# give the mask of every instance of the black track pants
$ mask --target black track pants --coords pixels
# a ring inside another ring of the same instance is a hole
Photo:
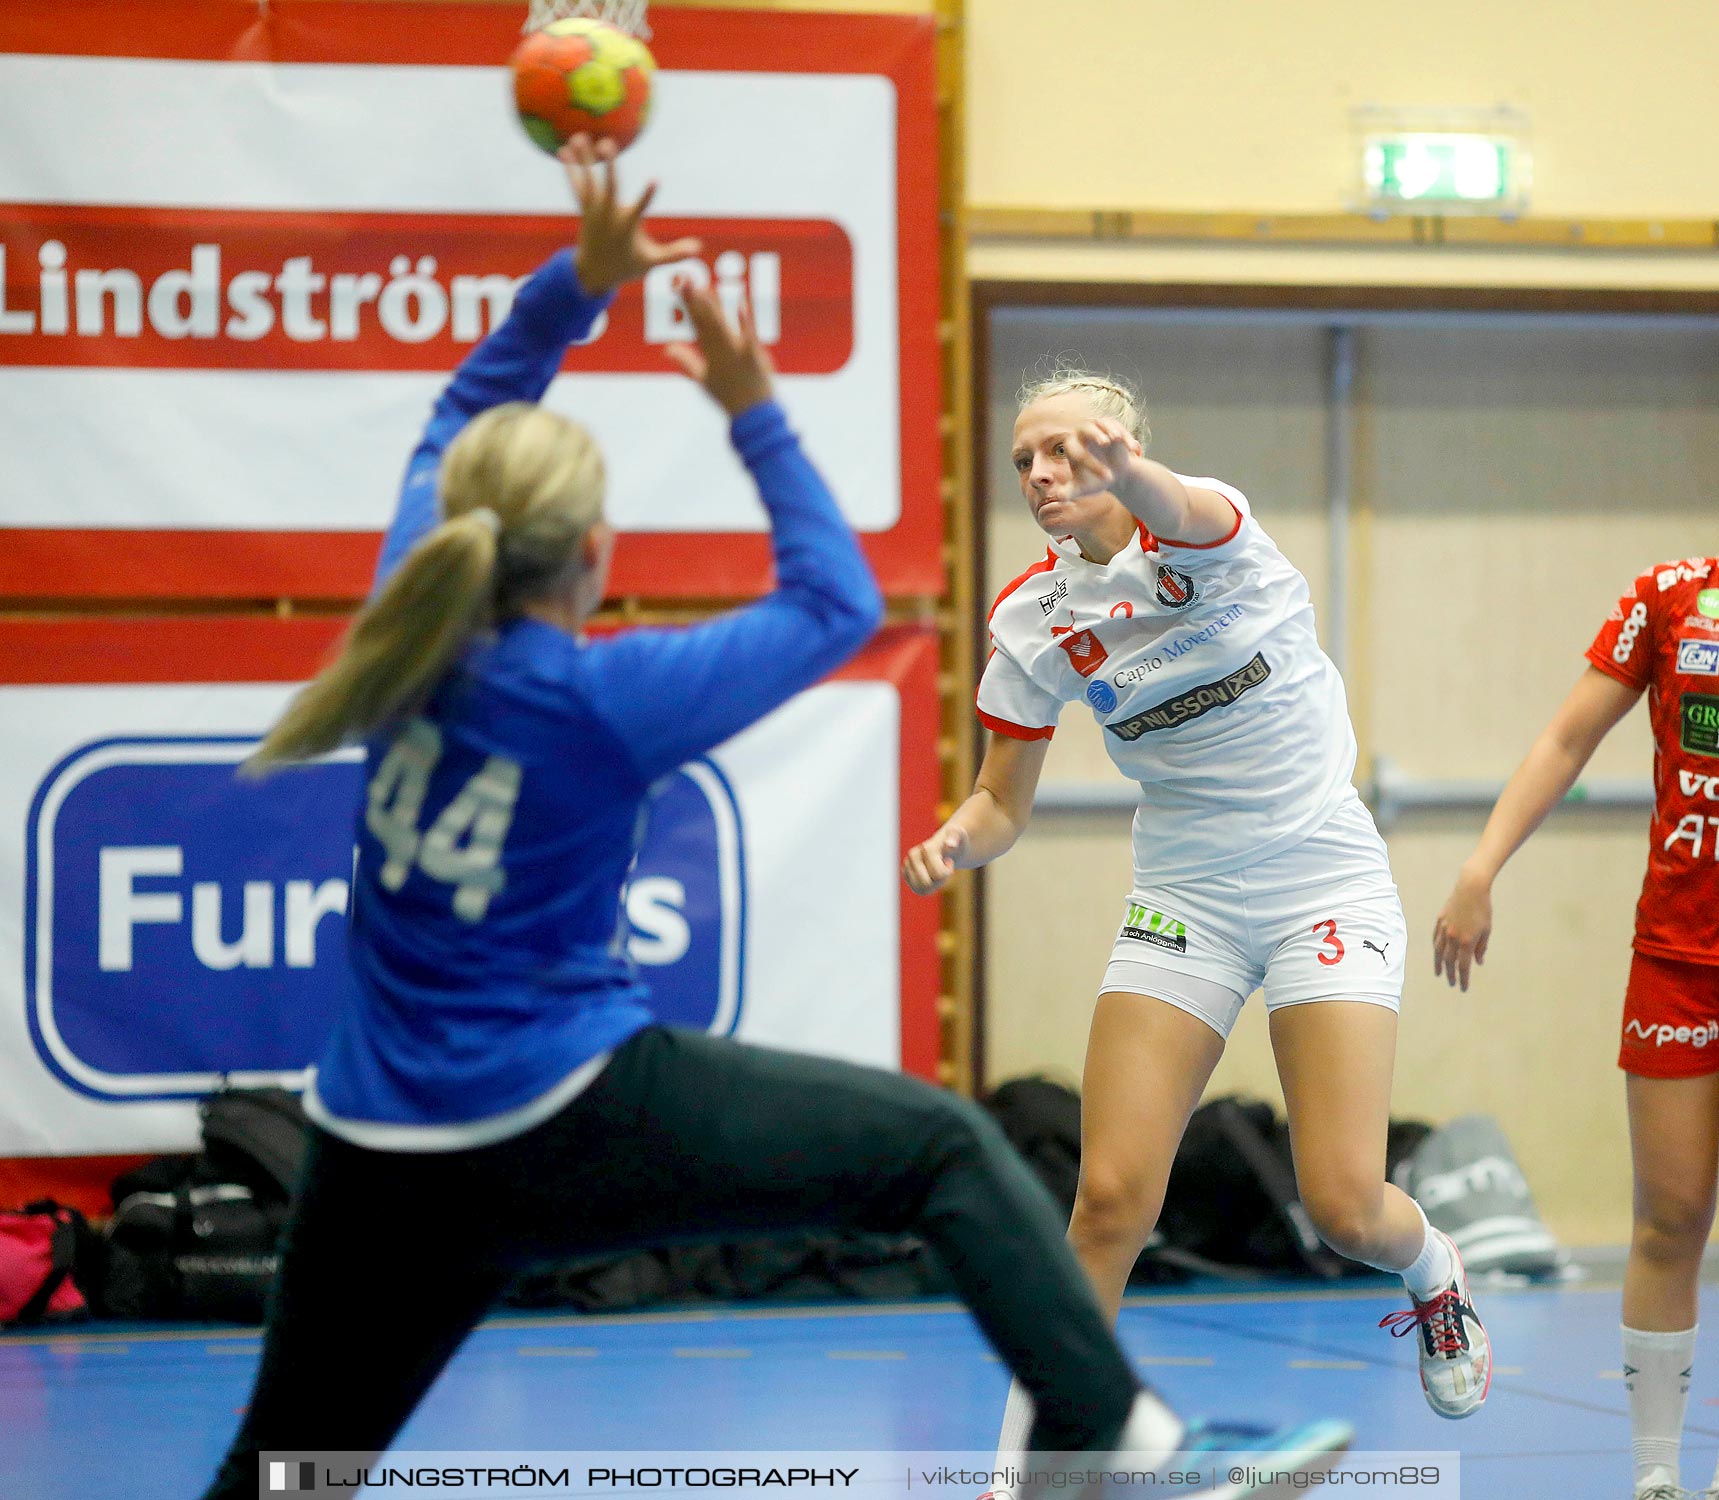
[[[250,1408],[209,1499],[256,1496],[259,1452],[284,1449],[384,1450],[442,1369],[515,1272],[531,1261],[778,1230],[825,1228],[915,1232],[935,1248],[992,1344],[1036,1398],[1035,1449],[1107,1450],[1122,1425],[1138,1385],[1064,1240],[1061,1214],[980,1108],[909,1077],[680,1031],[652,1027],[624,1043],[592,1085],[557,1116],[524,1134],[484,1148],[436,1154],[373,1151],[315,1131],[268,1319],[261,1366]]]

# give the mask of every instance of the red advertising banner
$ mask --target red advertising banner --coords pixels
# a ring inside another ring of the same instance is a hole
[[[263,12],[185,0],[117,0],[97,28],[74,0],[0,8],[0,136],[19,145],[0,162],[0,485],[0,598],[357,598],[365,592],[396,479],[442,377],[505,313],[519,278],[578,237],[564,181],[510,118],[504,67],[523,9],[491,5],[278,0]],[[547,401],[588,423],[611,458],[617,594],[713,599],[757,592],[771,574],[761,515],[701,395],[671,370],[661,347],[685,332],[673,277],[709,283],[729,307],[748,306],[777,364],[783,402],[862,538],[887,593],[939,593],[944,580],[940,450],[937,129],[933,24],[929,18],[664,9],[651,16],[659,72],[653,124],[620,165],[631,189],[658,179],[661,234],[701,236],[703,253],[626,290],[592,340],[572,352]]]
[[[0,365],[186,369],[411,370],[446,372],[505,317],[521,279],[568,245],[565,216],[362,214],[146,209],[113,206],[0,204]],[[846,232],[829,220],[661,219],[653,227],[662,238],[698,237],[707,251],[625,286],[593,337],[569,355],[567,369],[594,372],[661,372],[662,345],[691,336],[673,281],[681,276],[714,288],[731,311],[747,308],[779,374],[829,374],[845,366],[853,350],[853,254]]]

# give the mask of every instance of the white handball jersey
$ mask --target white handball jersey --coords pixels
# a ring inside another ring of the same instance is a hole
[[[1341,677],[1319,646],[1307,583],[1253,518],[1244,494],[1215,479],[1182,477],[1185,485],[1224,494],[1238,511],[1236,529],[1223,541],[1197,546],[1156,538],[1144,528],[1106,565],[1086,561],[1071,537],[1053,541],[1045,558],[1002,591],[989,618],[993,650],[978,687],[981,722],[997,733],[1020,739],[1050,738],[1062,703],[1082,699],[1091,706],[1115,765],[1143,790],[1133,823],[1136,888],[1236,869],[1287,847],[1313,832],[1349,796],[1357,752]]]

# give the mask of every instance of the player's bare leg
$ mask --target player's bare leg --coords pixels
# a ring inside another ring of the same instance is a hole
[[[1719,1077],[1718,1073],[1697,1078],[1665,1079],[1626,1075],[1634,1182],[1632,1238],[1625,1276],[1622,1311],[1626,1326],[1665,1332],[1692,1327],[1696,1321],[1699,1267],[1715,1215],[1716,1182],[1719,1178]]]
[[[1390,1007],[1357,1001],[1326,1000],[1279,1007],[1270,1014],[1270,1031],[1286,1105],[1300,1199],[1320,1237],[1341,1255],[1402,1276],[1415,1306],[1383,1323],[1399,1334],[1418,1334],[1421,1380],[1429,1404],[1437,1414],[1455,1419],[1477,1412],[1489,1389],[1492,1363],[1489,1339],[1475,1309],[1455,1244],[1428,1224],[1417,1203],[1385,1179],[1386,1146],[1398,1019]]]
[[[1099,995],[1090,1032],[1083,1075],[1081,1172],[1068,1240],[1093,1286],[1103,1314],[1114,1322],[1129,1274],[1157,1220],[1174,1157],[1187,1123],[1223,1050],[1224,1040],[1208,1023],[1174,1005],[1141,994],[1110,992]],[[999,1443],[999,1456],[1022,1452],[1032,1420],[1031,1401],[1018,1382],[1011,1386]]]
[[[1177,1145],[1223,1049],[1223,1036],[1204,1020],[1176,1006],[1139,993],[1107,992],[1097,1002],[1086,1058],[1082,1115],[1082,1171],[1069,1238],[1109,1319],[1117,1314],[1130,1269],[1157,1221]],[[1311,1422],[1272,1429],[1236,1424],[1200,1424],[1183,1431],[1180,1455],[1168,1461],[1194,1471],[1216,1451],[1257,1458],[1261,1471],[1308,1473],[1328,1471],[1353,1435],[1346,1423]],[[1156,1452],[1169,1414],[1149,1392],[1142,1396],[1123,1438],[1120,1454]],[[1032,1419],[1031,1401],[1018,1383],[1011,1388],[999,1450],[998,1464],[1018,1463]],[[1241,1496],[1255,1493],[1253,1484],[1235,1485],[1220,1471],[1207,1481],[1216,1487],[1188,1492],[1192,1500],[1199,1494]]]
[[[1224,1049],[1224,1040],[1208,1023],[1171,1004],[1140,994],[1109,992],[1099,996],[1092,1023],[1083,1074],[1081,1171],[1069,1234],[1071,1245],[1093,1284],[1102,1309],[1113,1319],[1118,1312],[1129,1275],[1158,1218],[1176,1152],[1191,1116]]]
[[[1300,1199],[1320,1236],[1331,1248],[1354,1260],[1395,1271],[1409,1265],[1421,1251],[1427,1233],[1419,1210],[1408,1196],[1386,1181],[1386,1145],[1398,1018],[1390,1008],[1363,1002],[1332,1000],[1279,1007],[1270,1014],[1270,1034],[1285,1098]]]
[[[1636,1494],[1646,1496],[1658,1488],[1677,1492],[1679,1450],[1697,1327],[1697,1290],[1701,1261],[1714,1218],[1716,1178],[1719,1174],[1719,1074],[1696,1078],[1668,1079],[1626,1075],[1633,1167],[1633,1226],[1623,1292],[1622,1313],[1625,1380],[1629,1391]]]

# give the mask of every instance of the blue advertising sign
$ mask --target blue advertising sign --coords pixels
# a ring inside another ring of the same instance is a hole
[[[250,737],[110,739],[79,747],[50,770],[32,799],[27,836],[25,975],[32,1040],[46,1065],[72,1088],[104,1100],[144,1100],[202,1095],[220,1082],[297,1084],[320,1052],[335,1013],[355,996],[344,938],[362,767],[356,752],[263,781],[239,780],[234,770],[256,745]],[[630,943],[664,1021],[727,1033],[735,1028],[743,1006],[745,894],[741,823],[732,790],[714,763],[698,760],[665,779],[657,790],[626,898]]]

